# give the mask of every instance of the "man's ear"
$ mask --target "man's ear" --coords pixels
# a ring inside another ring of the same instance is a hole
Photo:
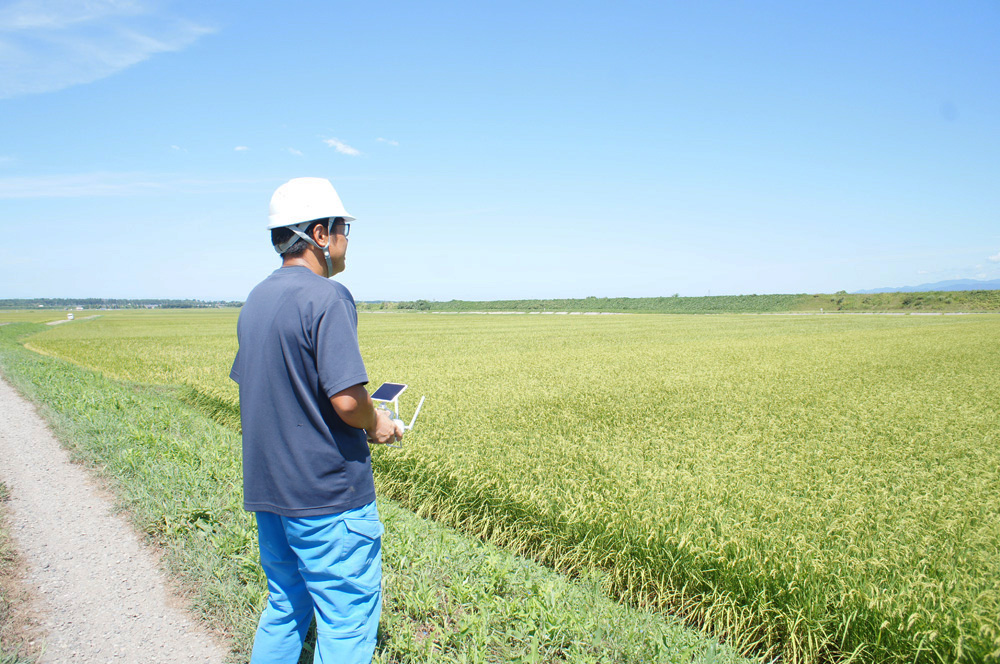
[[[312,236],[314,240],[321,247],[327,246],[329,239],[327,229],[325,225],[321,223],[314,225],[312,232]]]

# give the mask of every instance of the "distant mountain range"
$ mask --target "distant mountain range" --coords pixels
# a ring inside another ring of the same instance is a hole
[[[941,291],[999,290],[1000,290],[1000,280],[982,281],[962,279],[960,280],[949,280],[915,286],[891,287],[856,291],[857,294],[869,294],[899,292],[909,293],[914,292]]]

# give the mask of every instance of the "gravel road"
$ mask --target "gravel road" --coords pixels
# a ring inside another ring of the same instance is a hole
[[[46,637],[41,663],[192,663],[222,663],[228,652],[205,627],[181,608],[183,601],[171,593],[158,566],[156,553],[142,542],[125,518],[114,513],[112,502],[82,467],[73,463],[30,404],[20,397],[9,384],[0,378],[0,478],[7,486],[12,497],[8,504],[10,534],[27,565],[26,588],[33,597],[31,610]]]

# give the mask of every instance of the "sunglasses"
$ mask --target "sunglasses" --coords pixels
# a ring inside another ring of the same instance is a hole
[[[345,237],[349,236],[350,227],[350,223],[344,222],[343,220],[334,222],[330,229],[331,234],[339,235],[343,235]]]

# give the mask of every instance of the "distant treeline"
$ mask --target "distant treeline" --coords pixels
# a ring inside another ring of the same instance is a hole
[[[236,301],[205,301],[189,299],[180,300],[174,299],[113,299],[91,298],[40,298],[36,299],[0,299],[0,309],[36,309],[40,308],[55,309],[73,309],[80,306],[86,309],[125,309],[148,308],[198,308],[237,307],[242,306],[242,302]]]
[[[689,297],[615,298],[590,297],[581,299],[511,300],[475,301],[453,300],[443,302],[422,300],[410,302],[358,302],[358,308],[363,311],[398,310],[453,312],[488,311],[538,311],[701,314],[718,313],[879,312],[1000,312],[1000,290],[985,291],[943,291],[912,293],[850,294],[842,291],[832,294],[781,294]]]
[[[467,301],[462,300],[438,301],[421,300],[398,302],[357,302],[360,311],[413,311],[468,312],[482,311],[652,313],[698,314],[727,313],[888,312],[1000,312],[1000,290],[942,291],[910,293],[850,294],[842,291],[832,294],[764,294],[689,297],[609,298]],[[86,309],[188,308],[241,307],[241,301],[215,301],[159,299],[43,298],[39,299],[0,299],[0,309],[73,309],[80,306]]]

